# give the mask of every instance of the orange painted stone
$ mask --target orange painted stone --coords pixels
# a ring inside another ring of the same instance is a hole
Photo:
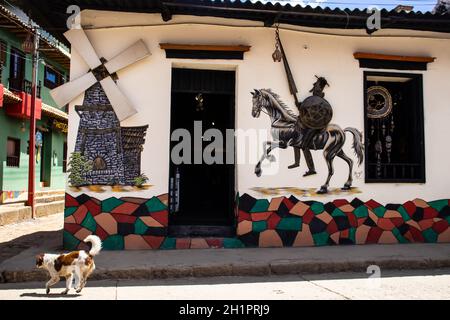
[[[387,210],[384,215],[384,218],[402,218],[402,215],[398,212],[394,210]]]
[[[343,238],[349,238],[349,229],[345,229],[347,230],[344,230],[340,232],[340,236]]]
[[[302,224],[302,231],[298,233],[295,240],[293,244],[294,247],[313,246],[315,245],[314,240],[310,231],[309,225],[305,224]]]
[[[369,209],[368,208],[369,216],[377,225],[379,217],[371,210]]]
[[[272,212],[262,212],[260,213],[251,213],[252,222],[253,221],[265,221],[271,216]]]
[[[264,248],[273,247],[283,247],[283,244],[281,239],[277,232],[274,230],[267,230],[261,233],[260,232],[259,241],[259,246]]]
[[[291,214],[299,216],[303,216],[310,207],[310,206],[300,201],[298,203],[294,205],[290,211]]]
[[[419,226],[420,226],[420,230],[423,231],[428,229],[432,227],[434,223],[433,219],[424,219],[426,220],[422,220],[418,222]]]
[[[165,194],[158,197],[158,198],[164,205],[168,206],[169,200],[169,195],[167,194]]]
[[[394,244],[398,243],[398,241],[394,235],[391,231],[384,231],[381,235],[378,241],[379,244]]]
[[[145,241],[150,245],[152,249],[159,249],[161,245],[165,239],[165,237],[161,236],[142,236]]]
[[[97,224],[101,226],[109,235],[113,235],[117,234],[117,223],[115,219],[108,213],[101,213],[101,214],[94,217],[95,220]]]
[[[450,228],[449,228],[443,232],[442,233],[438,235],[438,237],[437,241],[442,243],[449,242],[450,242]]]
[[[191,245],[191,239],[189,238],[178,238],[180,239],[176,239],[176,249],[189,249]]]
[[[131,215],[139,206],[138,204],[132,203],[124,203],[120,205],[112,210],[111,213],[120,214]]]
[[[409,220],[405,223],[407,224],[414,227],[415,228],[419,230],[421,230],[421,229],[420,225],[415,221],[413,220]]]
[[[64,223],[67,223],[76,224],[76,221],[73,215],[69,216],[64,219]]]
[[[422,199],[416,198],[418,199],[413,200],[413,203],[417,206],[415,207],[425,208],[429,207],[428,203]]]
[[[191,239],[191,244],[190,248],[193,249],[205,249],[209,248],[209,246],[205,239],[198,238],[195,238]]]
[[[340,210],[344,212],[348,212],[350,213],[354,211],[355,209],[351,204],[347,204],[345,205],[344,205],[338,208],[340,209]]]
[[[124,237],[125,249],[126,250],[140,250],[151,249],[150,245],[146,242],[142,236],[138,235],[131,234]]]
[[[89,230],[85,228],[82,228],[73,235],[78,239],[82,241],[83,240],[88,236],[92,234],[93,233]]]
[[[379,218],[378,223],[377,222],[378,227],[386,231],[390,231],[394,229],[395,227],[394,223],[389,219],[385,218]]]
[[[368,234],[371,228],[369,226],[365,225],[361,225],[361,226],[357,228],[355,236],[356,244],[365,244],[367,239]]]
[[[329,213],[325,212],[324,212],[320,214],[316,216],[316,217],[324,222],[328,225],[333,219],[333,218]]]
[[[272,199],[269,206],[268,211],[277,211],[284,198],[285,197],[277,197]]]
[[[252,230],[252,222],[250,221],[244,220],[238,224],[237,233],[238,236],[243,235],[244,235],[251,232]]]
[[[337,244],[339,244],[340,232],[336,232],[331,235],[330,236],[331,239]]]
[[[142,220],[143,223],[149,227],[164,227],[161,223],[157,221],[153,218],[149,216],[143,216],[138,218],[141,220]]]
[[[409,242],[414,243],[415,241],[413,236],[410,231],[408,231],[404,234],[404,238],[406,238]]]
[[[73,215],[76,221],[76,223],[81,224],[84,219],[85,218],[88,211],[87,207],[83,205],[82,205],[78,207],[78,208]]]

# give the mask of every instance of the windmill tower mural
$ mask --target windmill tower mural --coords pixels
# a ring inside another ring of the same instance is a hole
[[[89,170],[84,171],[82,179],[85,185],[133,185],[136,178],[141,176],[141,155],[148,126],[130,127],[121,127],[120,122],[137,113],[137,111],[119,89],[116,83],[118,79],[116,72],[150,55],[150,54],[142,39],[109,61],[103,58],[99,58],[82,28],[66,31],[65,36],[91,69],[86,74],[53,90],[50,94],[59,105],[65,105],[81,94],[85,92],[83,104],[74,107],[80,119],[74,152],[80,155],[91,164]]]

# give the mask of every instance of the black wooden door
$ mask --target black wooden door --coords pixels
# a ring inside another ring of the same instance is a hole
[[[232,236],[234,232],[235,164],[227,164],[227,158],[234,158],[234,141],[231,142],[232,149],[226,145],[227,129],[235,129],[235,73],[228,71],[194,70],[190,69],[173,69],[172,80],[171,127],[172,133],[180,129],[189,134],[190,138],[189,151],[191,160],[180,163],[174,160],[174,153],[171,152],[170,172],[170,223],[169,232],[175,236]],[[220,132],[223,139],[222,148],[215,148],[213,155],[217,155],[216,159],[223,159],[219,163],[207,164],[202,156],[204,150],[213,140],[208,141],[202,140],[203,134],[209,129],[215,129],[216,133]],[[171,151],[180,143],[180,139],[171,142]],[[185,155],[183,150],[175,155]],[[183,157],[184,161],[189,158]]]

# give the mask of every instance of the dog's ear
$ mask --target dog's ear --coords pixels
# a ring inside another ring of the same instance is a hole
[[[36,265],[38,266],[42,266],[44,262],[44,254],[38,254],[40,255],[36,255]]]

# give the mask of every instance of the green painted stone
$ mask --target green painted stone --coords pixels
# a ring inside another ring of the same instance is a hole
[[[148,226],[140,219],[138,219],[140,218],[136,219],[134,226],[135,232],[135,234],[141,235],[145,235],[146,231],[148,230]]]
[[[353,212],[357,218],[364,218],[368,217],[369,214],[368,209],[366,206],[362,205],[358,207],[353,211]]]
[[[124,202],[114,197],[102,201],[101,206],[102,212],[106,213],[110,213],[113,209],[124,203]]]
[[[373,210],[373,211],[377,217],[381,218],[384,217],[385,211],[386,213],[386,208],[382,206],[380,206],[374,209]]]
[[[341,210],[338,208],[336,208],[336,210],[335,208],[331,214],[331,216],[335,217],[339,216],[343,216],[346,217],[345,213]]]
[[[280,230],[284,230],[301,231],[302,229],[302,218],[282,218],[278,224],[276,228]]]
[[[437,241],[438,236],[436,232],[431,228],[428,229],[423,231],[422,230],[422,235],[423,235],[426,241],[426,242],[431,243],[436,243]]]
[[[124,250],[124,240],[123,236],[119,235],[112,235],[105,239],[102,244],[104,249],[109,250]]]
[[[450,216],[448,216],[444,219],[450,224]]]
[[[268,209],[270,204],[268,200],[266,199],[258,199],[255,204],[251,210],[250,209],[250,213],[266,212]]]
[[[350,228],[349,231],[349,239],[352,240],[353,243],[356,243],[356,228]]]
[[[267,230],[267,222],[265,221],[257,221],[252,223],[252,231],[255,232],[262,232],[266,230]]]
[[[223,241],[223,247],[226,248],[244,248],[245,246],[239,239],[235,238],[224,238]]]
[[[146,206],[149,212],[157,212],[162,211],[167,209],[167,206],[160,201],[157,197],[153,197],[145,203]]]
[[[73,251],[74,249],[75,251],[80,243],[80,240],[79,240],[73,236],[73,235],[66,231],[64,231],[63,234],[63,243],[64,249]]]
[[[411,220],[411,218],[406,210],[403,206],[400,206],[397,210],[401,215],[403,219],[405,222]]]
[[[409,242],[406,238],[401,235],[400,231],[396,228],[395,227],[392,231],[392,232],[396,238],[399,242],[400,243],[409,243]]]
[[[428,203],[430,206],[431,207],[437,210],[437,211],[441,211],[442,209],[443,208],[449,204],[448,200],[436,200],[438,201],[433,201]]]
[[[176,238],[173,238],[167,237],[163,242],[160,247],[160,249],[165,250],[175,249],[176,247]]]
[[[91,214],[91,213],[88,212],[86,215],[85,219],[82,221],[81,225],[85,228],[94,233],[96,233],[95,232],[97,228],[97,224],[95,220]]]
[[[324,207],[323,203],[318,202],[314,202],[310,207],[310,208],[316,215],[322,213],[324,211]]]
[[[66,207],[64,211],[64,216],[65,218],[70,216],[73,215],[78,208],[79,207]]]
[[[316,246],[324,246],[328,244],[329,236],[330,235],[326,232],[322,232],[322,233],[313,234],[312,237],[313,235],[314,242]]]

